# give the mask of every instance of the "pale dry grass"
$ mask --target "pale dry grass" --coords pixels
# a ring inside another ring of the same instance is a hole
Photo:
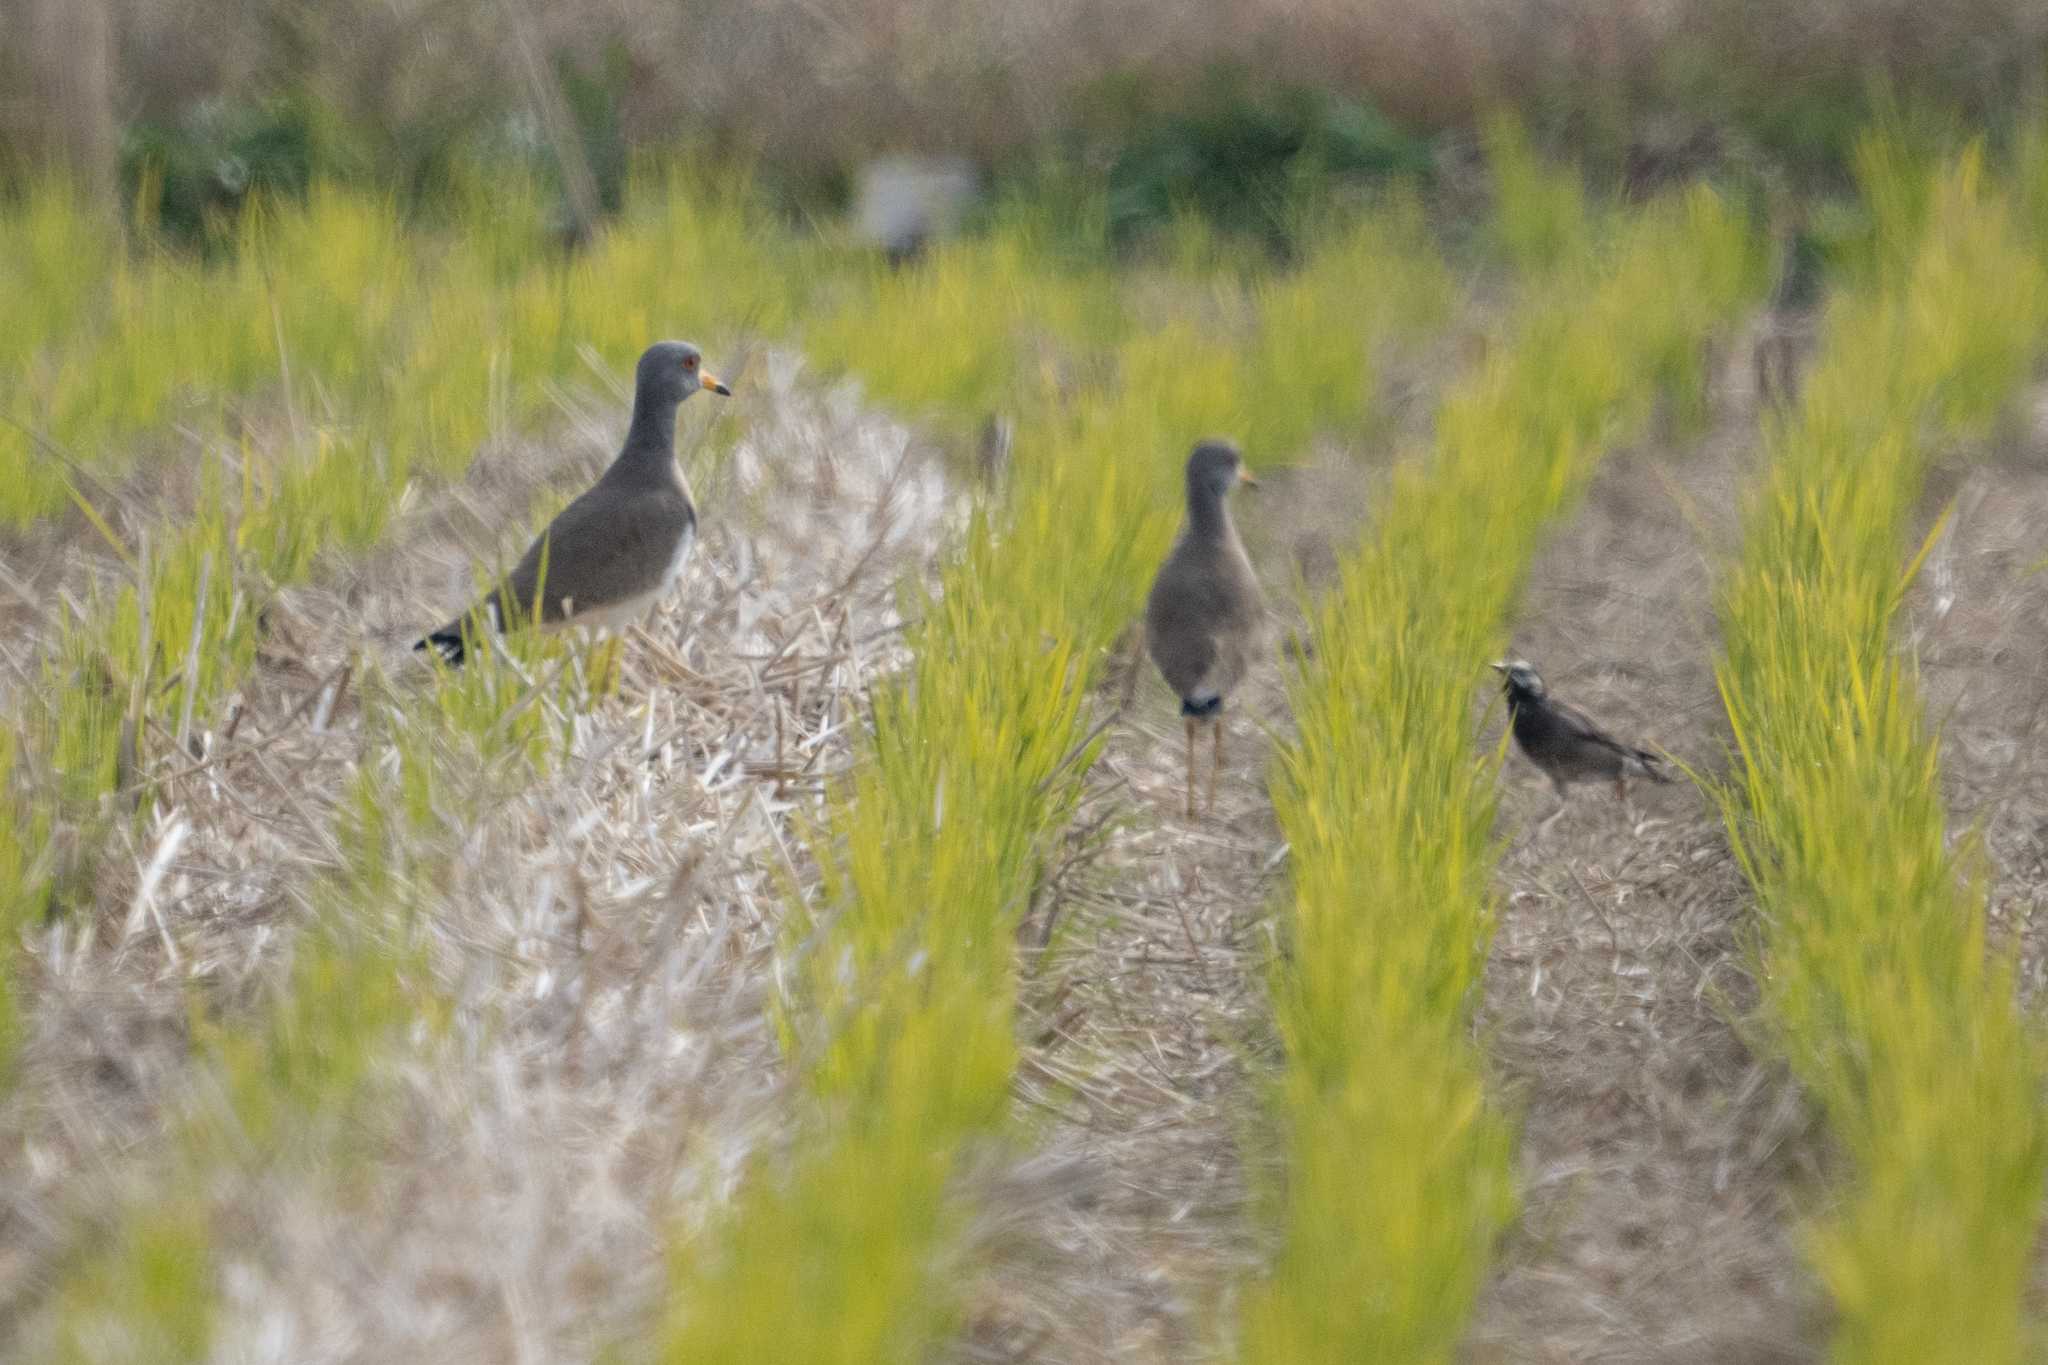
[[[1570,811],[1539,841],[1532,827],[1552,809],[1550,785],[1516,754],[1504,769],[1502,913],[1490,960],[1483,1023],[1504,1088],[1522,1104],[1523,1213],[1477,1316],[1465,1355],[1474,1362],[1769,1362],[1817,1359],[1824,1324],[1792,1239],[1798,1201],[1816,1191],[1822,1152],[1811,1118],[1780,1064],[1752,1051],[1741,1027],[1757,1003],[1743,938],[1754,904],[1714,811],[1689,785],[1632,784],[1638,819],[1633,828],[1604,787],[1574,788]],[[1714,585],[1729,548],[1742,489],[1753,475],[1753,375],[1745,346],[1720,373],[1717,423],[1702,439],[1617,453],[1596,480],[1583,510],[1536,564],[1512,648],[1537,663],[1558,695],[1584,706],[1622,738],[1663,749],[1707,776],[1724,768],[1728,736],[1712,672]]]
[[[1288,723],[1279,661],[1269,659],[1230,700],[1227,743],[1214,813],[1191,823],[1183,817],[1183,731],[1176,704],[1144,655],[1140,627],[1126,636],[1098,704],[1113,723],[1071,843],[1074,865],[1051,884],[1025,934],[1027,1051],[1019,1072],[1019,1116],[1037,1138],[1032,1152],[1004,1181],[1057,1178],[1010,1212],[997,1198],[974,1324],[955,1356],[963,1361],[1170,1362],[1227,1358],[1230,1291],[1264,1259],[1249,1204],[1266,1145],[1255,1083],[1273,1048],[1263,975],[1270,957],[1269,900],[1284,882],[1285,852],[1264,787],[1273,734]],[[1264,488],[1235,502],[1279,628],[1297,621],[1285,587],[1297,557],[1323,548],[1311,525],[1330,535],[1353,534],[1366,511],[1365,478],[1348,451],[1328,448],[1311,467],[1259,472]],[[1205,782],[1211,750],[1205,735],[1198,770]]]
[[[817,393],[789,355],[769,353],[743,375],[744,428],[715,476],[698,478],[704,540],[687,587],[627,649],[620,692],[579,719],[569,757],[539,782],[479,773],[481,819],[419,839],[440,868],[425,914],[434,982],[454,1007],[445,1033],[411,1032],[382,1063],[392,1102],[364,1130],[373,1160],[343,1175],[321,1160],[241,1166],[229,1151],[210,1155],[200,1183],[221,1250],[225,1300],[216,1358],[242,1360],[585,1360],[615,1336],[635,1337],[658,1298],[668,1237],[718,1207],[757,1147],[780,1133],[783,1072],[767,1009],[785,893],[808,878],[798,827],[849,760],[868,681],[899,663],[896,583],[944,544],[961,508],[930,449],[844,391]],[[317,877],[336,860],[331,819],[353,766],[382,760],[371,715],[430,683],[408,643],[467,589],[470,556],[488,559],[540,489],[572,490],[601,464],[624,422],[617,394],[562,394],[571,421],[551,443],[503,443],[485,455],[471,479],[404,517],[390,548],[273,603],[267,662],[206,729],[201,760],[170,753],[165,819],[100,878],[96,907],[37,944],[28,1079],[7,1112],[7,1205],[0,1217],[0,1319],[22,1325],[24,1349],[47,1343],[34,1308],[64,1266],[162,1179],[157,1140],[174,1114],[224,1115],[210,1076],[185,1065],[185,997],[194,988],[232,1008],[259,1000],[280,969]],[[137,896],[155,851],[165,848],[150,896]]]
[[[1272,1250],[1255,1214],[1261,1188],[1278,1176],[1260,1084],[1280,1062],[1265,984],[1275,942],[1274,898],[1285,886],[1286,854],[1266,788],[1274,738],[1289,730],[1284,671],[1301,623],[1296,583],[1312,597],[1329,586],[1338,560],[1371,517],[1391,454],[1423,440],[1444,378],[1479,354],[1457,331],[1376,359],[1381,395],[1370,435],[1347,445],[1327,441],[1283,464],[1285,452],[1246,451],[1263,487],[1234,497],[1233,511],[1267,595],[1274,652],[1229,701],[1226,758],[1213,813],[1190,824],[1183,816],[1183,735],[1177,704],[1144,654],[1140,623],[1122,640],[1095,703],[1109,736],[1060,866],[1048,880],[1021,935],[1025,983],[1017,1114],[1033,1140],[1024,1155],[986,1169],[968,1182],[983,1211],[975,1227],[981,1261],[970,1325],[948,1358],[964,1362],[1180,1362],[1230,1359],[1237,1287],[1261,1270]],[[1205,781],[1211,751],[1205,737],[1198,770]]]
[[[1995,937],[2017,942],[2021,955],[2020,988],[2025,999],[2038,1002],[2048,984],[2048,899],[2048,690],[2048,571],[2048,532],[2040,513],[2048,501],[2048,406],[2005,430],[1987,457],[1935,475],[1927,513],[1948,510],[1952,519],[1928,559],[1908,604],[1909,637],[1918,655],[1928,714],[1941,728],[1946,789],[1954,826],[1981,837],[1991,893],[1986,915]]]
[[[174,539],[177,528],[194,514],[208,495],[208,477],[225,471],[238,482],[241,460],[252,462],[258,480],[274,481],[308,454],[309,443],[300,441],[300,417],[273,385],[222,400],[222,420],[211,433],[183,420],[136,436],[123,472],[93,472],[77,451],[58,445],[48,432],[30,424],[45,458],[66,463],[76,489],[131,553]],[[118,587],[127,572],[101,533],[75,504],[23,527],[0,527],[0,714],[18,715],[17,690],[34,676],[34,666],[63,623],[83,624],[91,619],[93,587]],[[482,460],[476,473],[519,462],[515,451],[498,451],[510,460]],[[266,584],[250,583],[250,607],[269,602]]]
[[[573,754],[551,777],[494,791],[485,818],[432,844],[451,871],[430,902],[434,980],[457,1006],[447,1034],[404,1039],[384,1063],[397,1101],[375,1126],[368,1167],[211,1164],[203,1196],[225,1240],[223,1360],[580,1360],[647,1333],[670,1233],[717,1210],[748,1163],[788,1135],[781,1056],[768,1022],[785,881],[809,876],[794,828],[847,762],[866,683],[899,664],[896,582],[941,547],[963,504],[919,441],[842,389],[819,393],[788,354],[766,353],[744,375],[737,445],[699,484],[706,538],[687,590],[628,651],[622,692],[581,720]],[[1540,845],[1524,831],[1548,809],[1548,785],[1509,759],[1503,906],[1481,1026],[1523,1118],[1524,1211],[1466,1345],[1472,1361],[1791,1361],[1815,1358],[1825,1323],[1792,1241],[1801,1207],[1826,1190],[1825,1144],[1779,1065],[1751,1051],[1738,1025],[1755,1000],[1741,933],[1754,906],[1713,814],[1687,787],[1639,788],[1636,829],[1591,789]],[[1255,1086],[1274,1056],[1263,986],[1271,898],[1286,865],[1263,786],[1270,735],[1287,725],[1277,662],[1255,676],[1236,705],[1215,820],[1180,820],[1180,724],[1147,662],[1129,655],[1096,700],[1113,729],[1082,814],[1024,929],[1023,1143],[988,1154],[962,1182],[973,1199],[971,1321],[947,1357],[961,1361],[1197,1361],[1227,1354],[1234,1286],[1264,1264],[1253,1196],[1271,1172]],[[103,864],[88,914],[39,939],[23,970],[35,1003],[25,1082],[0,1119],[0,1354],[34,1354],[54,1278],[164,1178],[160,1135],[173,1114],[219,1112],[221,1099],[187,1062],[186,991],[248,1008],[275,982],[316,880],[335,860],[328,819],[350,766],[375,757],[363,716],[425,683],[408,641],[468,592],[471,561],[515,552],[537,492],[579,487],[617,439],[617,388],[563,393],[558,437],[495,443],[466,482],[408,511],[387,554],[338,564],[276,602],[263,666],[204,728],[202,759],[163,754],[172,814]],[[1536,570],[1514,646],[1616,730],[1718,772],[1725,732],[1711,677],[1712,590],[1750,467],[1754,395],[1745,351],[1723,369],[1717,425],[1702,439],[1619,453]],[[1929,565],[1913,607],[1931,714],[1943,718],[1957,823],[1983,822],[1996,924],[2019,945],[2027,991],[2041,990],[2048,775],[2039,697],[2048,615],[2037,430],[1959,482],[1955,525]],[[1328,449],[1239,506],[1263,578],[1283,620],[1295,570],[1313,587],[1373,506],[1378,476],[1357,452]],[[81,541],[28,572],[68,580],[92,553]],[[1392,425],[1414,424],[1433,380],[1424,375]]]
[[[2048,685],[2048,531],[2040,512],[2048,503],[2048,391],[2037,386],[1985,448],[1970,448],[1932,479],[1926,516],[1947,512],[1952,519],[1929,557],[1907,605],[1907,636],[1916,650],[1929,719],[1940,726],[1945,790],[1956,836],[1978,839],[1987,896],[1986,927],[1995,950],[2015,952],[2020,1000],[2037,1018],[2048,995]],[[2037,1254],[2030,1292],[2034,1313],[2048,1307],[2048,1243]]]

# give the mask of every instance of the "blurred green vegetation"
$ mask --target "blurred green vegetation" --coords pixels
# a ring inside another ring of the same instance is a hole
[[[977,515],[933,590],[916,592],[909,671],[878,689],[863,762],[837,793],[813,848],[824,877],[816,902],[793,905],[794,982],[784,1011],[791,1054],[807,1093],[801,1137],[788,1161],[762,1167],[725,1221],[678,1247],[663,1359],[702,1362],[787,1358],[816,1362],[923,1358],[956,1320],[959,1304],[943,1273],[961,1215],[951,1183],[974,1144],[996,1140],[1007,1127],[1018,1055],[1016,934],[1101,745],[1087,702],[1179,519],[1182,465],[1192,441],[1219,430],[1240,433],[1253,461],[1288,461],[1321,431],[1354,429],[1370,407],[1377,347],[1440,322],[1451,285],[1411,201],[1395,200],[1374,213],[1329,224],[1296,273],[1244,272],[1228,253],[1193,253],[1192,297],[1143,323],[1090,299],[1127,293],[1128,279],[1068,271],[1017,241],[941,247],[925,268],[881,281],[879,309],[840,325],[866,338],[850,362],[879,392],[965,405],[1015,404],[1022,414],[1008,497]],[[1037,327],[1101,351],[1102,365],[1067,384],[1046,367]],[[947,322],[948,346],[934,348],[916,318]]]
[[[1440,322],[1454,289],[1445,243],[1528,292],[1514,347],[1461,385],[1440,411],[1434,460],[1399,477],[1392,506],[1317,617],[1323,651],[1295,684],[1302,732],[1274,786],[1294,851],[1293,958],[1274,970],[1289,1069],[1275,1094],[1292,1156],[1276,1273],[1251,1299],[1249,1355],[1299,1361],[1343,1341],[1447,1352],[1510,1199],[1508,1131],[1486,1107],[1464,1014],[1491,913],[1488,768],[1470,749],[1463,674],[1507,614],[1539,530],[1575,497],[1614,430],[1642,421],[1659,391],[1700,410],[1700,340],[1757,292],[1742,204],[1783,231],[1794,276],[1865,291],[1829,313],[1834,355],[1771,449],[1785,466],[1726,607],[1738,723],[1825,771],[1834,731],[1869,733],[1857,782],[1907,796],[1899,826],[1826,845],[1825,877],[1800,883],[1797,862],[1851,823],[1826,790],[1759,766],[1731,812],[1767,896],[1803,907],[1837,885],[1925,893],[1901,913],[1941,1008],[1875,1015],[1837,940],[1779,944],[1819,985],[1778,1005],[1788,1043],[1862,1162],[1975,1213],[2039,1196],[2038,1125],[2021,1113],[2032,1046],[1981,1000],[1974,893],[1954,890],[1914,697],[1884,658],[1900,518],[1921,470],[1920,423],[1980,420],[2012,389],[2038,342],[2042,285],[2027,253],[2048,237],[2048,155],[2016,135],[2010,201],[1941,172],[1969,118],[2002,129],[2017,106],[1979,107],[2003,77],[1902,90],[1845,61],[1826,82],[1716,88],[1702,137],[1644,150],[1624,85],[1520,92],[1550,137],[1589,147],[1592,178],[1619,189],[1703,176],[1723,183],[1626,211],[1535,154],[1513,118],[1421,116],[1368,81],[1300,78],[1245,59],[1195,81],[1148,69],[1092,76],[1032,138],[977,148],[996,181],[974,231],[899,272],[791,221],[829,199],[864,142],[785,162],[713,119],[703,155],[677,163],[647,153],[643,59],[623,43],[543,62],[606,222],[568,252],[564,153],[516,84],[412,124],[335,100],[312,33],[296,76],[269,93],[151,106],[123,139],[129,221],[115,225],[48,180],[24,181],[0,205],[0,414],[0,526],[66,517],[104,540],[111,566],[48,639],[39,687],[0,739],[0,941],[9,944],[91,878],[58,864],[53,834],[148,818],[151,748],[226,697],[254,661],[267,595],[381,541],[407,488],[459,477],[490,439],[548,421],[548,389],[680,331],[708,346],[773,335],[945,432],[1002,410],[1021,416],[1012,481],[977,510],[935,593],[914,598],[911,671],[875,699],[876,730],[814,841],[826,888],[781,1006],[807,1122],[790,1163],[757,1171],[728,1222],[676,1247],[664,1343],[678,1359],[756,1359],[814,1331],[799,1359],[913,1356],[955,1320],[937,1279],[957,1216],[948,1184],[967,1145],[1003,1130],[1016,1058],[1014,929],[1095,755],[1085,699],[1173,528],[1178,462],[1195,436],[1234,431],[1258,464],[1369,420],[1377,348]],[[237,1134],[264,1158],[314,1115],[330,1139],[375,1089],[381,1049],[437,1003],[408,918],[433,876],[416,854],[474,814],[453,773],[544,768],[591,683],[562,647],[523,639],[393,709],[337,828],[344,852],[274,998],[194,1027]],[[82,1353],[113,1322],[144,1359],[202,1358],[210,1341],[218,1228],[181,1201],[137,1211],[55,1296]],[[2019,1219],[1994,1219],[1960,1257],[1874,1198],[1814,1239],[1856,1342],[1909,1318],[1877,1259],[1975,1274],[1985,1315],[2011,1311]],[[1791,573],[1862,634],[1822,668],[1771,599]],[[1465,135],[1485,154],[1483,229],[1437,236],[1429,217],[1461,199]],[[1843,1073],[1823,1044],[1850,1025],[1897,1052],[1903,1071]],[[24,1039],[14,973],[0,961],[0,1094]],[[2018,1059],[2011,1072],[1956,1070],[1961,1097],[1932,1083],[1977,1036]],[[1992,1171],[1941,1121],[1947,1109],[2012,1134]],[[1864,1098],[1880,1081],[1906,1115],[1903,1158]],[[1784,722],[1820,686],[1862,709]],[[138,476],[176,513],[122,515]],[[1861,855],[1889,840],[1916,860],[1901,876]],[[1462,1181],[1463,1206],[1415,1197],[1427,1178]],[[1385,1181],[1361,1190],[1355,1171],[1366,1142]],[[184,1136],[200,1159],[231,1144],[196,1127]],[[1384,892],[1373,916],[1354,914],[1361,878]]]
[[[1683,0],[1671,7],[1618,7],[1601,0],[1507,6],[1452,0],[1433,18],[1363,7],[1307,13],[1277,0],[1209,0],[1114,9],[1088,3],[1027,17],[997,13],[994,1],[884,0],[857,22],[825,24],[799,0],[704,0],[687,7],[566,5],[512,24],[492,7],[457,2],[414,10],[346,0],[315,10],[258,0],[227,17],[228,0],[193,0],[214,30],[122,10],[114,57],[122,91],[121,182],[138,219],[177,241],[218,246],[233,241],[232,216],[250,200],[335,183],[392,194],[408,206],[437,206],[475,181],[538,181],[556,228],[576,228],[571,203],[585,183],[602,213],[621,212],[635,158],[684,152],[751,172],[785,212],[801,217],[836,211],[865,158],[904,151],[967,156],[995,187],[1080,185],[1106,197],[1109,241],[1124,247],[1187,215],[1282,249],[1294,245],[1298,205],[1332,187],[1463,174],[1490,115],[1503,110],[1602,184],[1638,194],[1690,179],[1788,184],[1805,196],[1848,191],[1860,132],[1904,107],[2002,139],[2040,113],[2048,36],[2029,0],[1976,0],[1926,8],[1856,0],[1818,10],[1783,0]],[[0,114],[0,171],[19,182],[34,164],[33,119]],[[1135,23],[1149,29],[1145,57],[1104,37]]]
[[[1191,84],[1194,95],[1183,103],[1159,104],[1157,89],[1133,80],[1112,82],[1102,91],[1084,136],[1116,150],[1106,173],[1107,225],[1112,242],[1126,244],[1157,233],[1178,217],[1194,216],[1225,233],[1242,235],[1279,251],[1293,246],[1303,214],[1326,202],[1333,190],[1399,178],[1423,179],[1434,169],[1428,140],[1396,124],[1368,103],[1308,87],[1265,81],[1239,67],[1219,66]]]
[[[1188,212],[1261,237],[1288,236],[1288,204],[1316,182],[1434,174],[1444,160],[1460,165],[1491,113],[1506,111],[1601,182],[1640,191],[1691,178],[1785,178],[1805,188],[1848,188],[1860,132],[1904,105],[2001,137],[2040,114],[2048,38],[2032,0],[1963,0],[1937,7],[1854,0],[1819,8],[1782,0],[1680,0],[1671,7],[1447,1],[1437,15],[1408,17],[1389,5],[1307,9],[1281,0],[1204,0],[1139,7],[1094,0],[1026,16],[980,4],[879,0],[857,22],[822,25],[804,0],[702,0],[688,6],[565,4],[511,23],[495,5],[388,6],[353,0],[309,8],[276,0],[194,0],[176,12],[119,11],[114,49],[125,182],[171,234],[205,240],[211,221],[258,194],[338,181],[429,204],[476,172],[560,181],[568,157],[609,214],[621,210],[633,157],[681,148],[754,171],[798,210],[832,209],[862,159],[897,150],[967,155],[998,184],[1033,179],[1059,159],[1106,187],[1118,240]],[[0,111],[0,173],[34,168],[33,111]],[[1136,24],[1148,30],[1142,56],[1117,36]]]
[[[2040,1104],[2045,1059],[2036,1025],[2014,1008],[2013,961],[1988,946],[1984,887],[1972,874],[1969,842],[1951,840],[1940,748],[1893,621],[1942,524],[1910,555],[1926,475],[1944,438],[1986,429],[2027,381],[2048,339],[2048,277],[2041,268],[2042,229],[1985,175],[1979,148],[1948,162],[1880,136],[1858,155],[1878,232],[1871,251],[1882,267],[1828,301],[1822,347],[1795,410],[1765,425],[1765,462],[1748,509],[1742,553],[1720,590],[1723,653],[1717,667],[1740,762],[1718,791],[1731,839],[1761,901],[1757,947],[1767,1021],[1793,1067],[1823,1108],[1850,1167],[1840,1196],[1816,1208],[1803,1242],[1838,1315],[1831,1358],[1845,1362],[2001,1362],[2037,1358],[2026,1311],[2048,1155]],[[2039,165],[2019,168],[2021,183],[2038,183]]]
[[[1500,1231],[1515,1209],[1512,1126],[1487,1091],[1469,1020],[1491,938],[1494,906],[1496,762],[1475,746],[1470,717],[1472,691],[1515,611],[1526,572],[1556,520],[1571,510],[1609,449],[1647,421],[1661,392],[1694,404],[1710,342],[1732,326],[1761,293],[1757,249],[1743,219],[1704,187],[1633,213],[1587,200],[1574,175],[1535,158],[1517,127],[1501,121],[1487,137],[1499,190],[1494,232],[1524,266],[1507,343],[1449,389],[1428,459],[1400,468],[1374,528],[1342,562],[1337,587],[1307,609],[1314,649],[1291,681],[1296,737],[1282,747],[1270,783],[1291,869],[1270,989],[1287,1060],[1269,1095],[1286,1157],[1268,1205],[1282,1241],[1269,1273],[1246,1298],[1241,1359],[1258,1362],[1453,1360]]]
[[[546,249],[537,187],[515,180],[467,198],[433,223],[408,223],[389,196],[316,183],[301,200],[256,200],[235,221],[235,250],[205,258],[162,249],[132,253],[65,189],[46,185],[0,214],[0,239],[21,249],[0,259],[24,315],[45,320],[40,336],[9,335],[0,380],[0,521],[13,530],[66,514],[110,556],[110,572],[92,579],[77,612],[50,617],[38,664],[42,685],[16,696],[10,745],[0,756],[0,930],[15,931],[89,886],[95,837],[76,839],[84,866],[66,867],[53,850],[53,833],[148,819],[155,799],[142,771],[247,674],[263,637],[263,603],[327,556],[360,552],[379,542],[410,485],[458,477],[492,433],[528,428],[545,414],[545,386],[587,373],[591,353],[626,365],[650,337],[679,333],[685,320],[714,353],[748,327],[786,330],[817,276],[804,249],[772,229],[727,180],[681,172],[644,178],[634,210],[574,258]],[[465,671],[433,695],[444,722],[540,757],[559,741],[540,708],[509,705],[528,689],[515,675],[488,666]],[[9,1069],[19,1037],[0,961],[0,1075]],[[143,510],[120,487],[140,470],[156,484]],[[193,440],[164,451],[162,430],[188,424]]]
[[[331,114],[315,100],[302,94],[250,101],[218,97],[196,104],[173,123],[138,122],[126,129],[121,148],[120,182],[142,226],[158,230],[176,242],[211,245],[232,242],[240,211],[253,200],[302,199],[316,179],[335,183],[366,178],[369,170]]]

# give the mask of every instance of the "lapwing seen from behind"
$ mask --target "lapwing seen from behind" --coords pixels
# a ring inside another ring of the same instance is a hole
[[[1214,727],[1214,754],[1206,805],[1213,810],[1217,776],[1223,760],[1223,708],[1227,695],[1242,681],[1260,649],[1264,633],[1264,604],[1252,567],[1230,517],[1225,498],[1240,483],[1256,487],[1234,445],[1212,439],[1196,446],[1186,465],[1187,522],[1152,585],[1145,619],[1150,654],[1169,685],[1180,698],[1186,738],[1186,798],[1188,818],[1195,817],[1195,754],[1198,729],[1205,721]]]
[[[1550,780],[1559,799],[1558,809],[1536,827],[1539,838],[1564,812],[1567,788],[1579,781],[1612,781],[1618,799],[1626,803],[1628,778],[1635,776],[1666,784],[1672,780],[1658,755],[1617,741],[1581,709],[1551,697],[1543,680],[1533,665],[1519,659],[1496,662],[1492,666],[1501,673],[1513,737],[1521,750]]]
[[[545,630],[570,626],[617,631],[639,618],[675,586],[696,538],[697,518],[690,491],[675,456],[675,426],[679,404],[701,389],[728,396],[731,390],[706,370],[697,346],[666,340],[650,346],[638,361],[632,417],[622,450],[595,484],[570,504],[545,529],[502,582],[473,607],[415,643],[415,650],[436,649],[447,662],[460,665],[467,655],[473,620],[500,630],[537,621]]]

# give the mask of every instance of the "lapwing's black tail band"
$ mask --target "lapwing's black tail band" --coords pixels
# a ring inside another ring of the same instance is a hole
[[[466,651],[464,641],[460,629],[445,629],[428,634],[414,644],[415,651],[425,651],[431,648],[439,653],[444,662],[452,666],[459,666],[465,661]]]
[[[1223,699],[1221,695],[1201,701],[1183,698],[1181,706],[1181,715],[1189,717],[1204,718],[1219,715],[1223,708]]]

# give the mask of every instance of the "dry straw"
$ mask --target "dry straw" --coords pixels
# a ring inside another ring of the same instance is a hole
[[[1211,315],[1177,319],[1115,347],[1098,382],[1067,404],[1041,380],[1033,331],[1008,339],[1008,353],[981,349],[990,315],[1038,326],[1095,312],[1075,282],[1002,248],[942,253],[921,276],[884,296],[882,318],[976,318],[953,347],[909,346],[901,363],[940,369],[876,377],[895,391],[954,397],[976,374],[1024,373],[1015,476],[1006,505],[978,517],[937,586],[919,595],[911,670],[876,696],[867,760],[841,794],[817,843],[824,880],[800,957],[789,1027],[811,1102],[788,1168],[763,1171],[727,1226],[679,1247],[667,1359],[698,1361],[789,1359],[858,1362],[919,1357],[940,1339],[960,1309],[945,1272],[962,1213],[949,1188],[972,1147],[1006,1127],[1017,1064],[1015,929],[1036,893],[1102,741],[1087,700],[1113,641],[1132,619],[1178,514],[1177,475],[1190,442],[1213,431],[1240,431],[1255,458],[1289,457],[1323,424],[1355,423],[1366,402],[1372,348],[1385,333],[1440,310],[1444,278],[1406,206],[1336,229],[1296,277],[1243,290],[1218,270]],[[1343,286],[1377,271],[1383,287],[1365,296]],[[866,364],[893,333],[872,333]]]
[[[1970,874],[1969,844],[1949,840],[1937,740],[1927,725],[1910,661],[1899,657],[1891,626],[1907,587],[1943,523],[1909,559],[1906,539],[1938,441],[1989,422],[2025,381],[2048,322],[2048,279],[1974,150],[1938,171],[1893,142],[1870,141],[1861,157],[1866,199],[1882,208],[1872,277],[1830,302],[1821,351],[1796,411],[1767,429],[1768,468],[1751,501],[1741,556],[1722,588],[1719,676],[1741,762],[1720,796],[1731,836],[1762,903],[1759,950],[1766,1013],[1794,1068],[1819,1101],[1849,1164],[1844,1188],[1808,1228],[1807,1252],[1837,1311],[1832,1358],[1847,1362],[2011,1362],[2031,1356],[2023,1315],[2048,1154],[2039,1105],[2043,1053],[2014,1004],[2010,962],[1986,951],[1983,889]]]
[[[1499,1230],[1514,1210],[1511,1125],[1485,1098],[1482,1062],[1469,1038],[1470,1013],[1493,922],[1495,762],[1473,745],[1471,691],[1516,606],[1524,574],[1554,521],[1576,502],[1612,441],[1643,423],[1661,386],[1696,393],[1705,345],[1754,299],[1755,247],[1739,218],[1703,189],[1631,214],[1589,212],[1571,175],[1539,164],[1509,127],[1490,138],[1499,196],[1496,231],[1511,253],[1534,267],[1512,340],[1445,400],[1429,460],[1399,472],[1371,538],[1344,562],[1338,587],[1310,611],[1315,650],[1291,688],[1299,736],[1281,752],[1272,798],[1291,852],[1292,887],[1271,988],[1287,1063],[1271,1094],[1285,1155],[1271,1210],[1281,1245],[1269,1276],[1249,1293],[1243,1315],[1243,1359],[1272,1362],[1449,1360],[1454,1355]]]

